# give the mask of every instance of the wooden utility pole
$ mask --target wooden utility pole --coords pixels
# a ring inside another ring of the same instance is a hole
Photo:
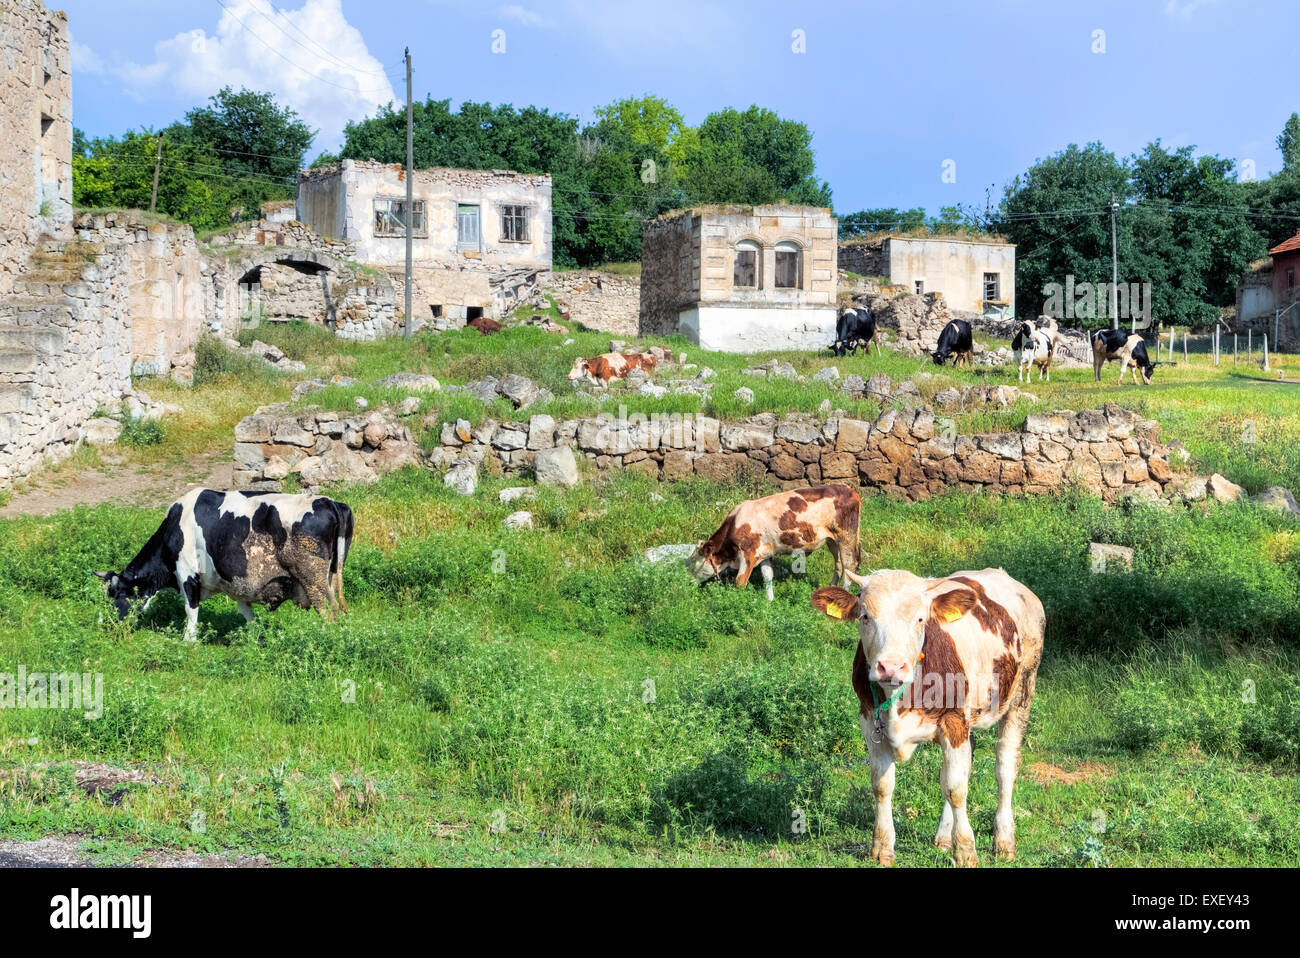
[[[412,284],[413,262],[413,206],[414,200],[413,177],[413,112],[412,89],[412,62],[409,46],[405,51],[407,102],[406,157],[405,250],[405,303],[404,336],[409,337],[413,335],[413,303]]]
[[[160,174],[160,170],[163,142],[163,138],[160,134],[158,141],[153,180],[152,193],[150,209],[151,214],[156,213],[157,198]]]
[[[1110,310],[1112,321],[1112,329],[1118,329],[1117,300],[1117,255],[1116,232],[1116,214],[1119,205],[1114,193],[1111,194],[1110,215],[1112,239],[1112,277]],[[1135,331],[1136,314],[1134,312],[1133,331]]]

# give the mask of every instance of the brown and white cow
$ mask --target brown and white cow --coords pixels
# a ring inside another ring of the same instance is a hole
[[[647,353],[628,353],[611,352],[591,359],[577,357],[568,377],[570,381],[584,379],[596,385],[608,385],[610,381],[623,378],[634,369],[641,368],[652,375],[657,365],[657,358]]]
[[[1026,587],[998,568],[925,580],[907,571],[881,570],[863,577],[848,574],[861,587],[860,597],[836,586],[819,589],[811,596],[812,605],[838,621],[858,621],[860,634],[852,669],[852,682],[860,702],[860,724],[868,749],[877,814],[871,855],[884,866],[893,863],[895,838],[891,805],[896,763],[907,760],[919,743],[938,740],[943,750],[940,783],[945,803],[934,842],[938,848],[954,848],[957,865],[978,865],[966,804],[972,759],[971,732],[1001,722],[996,751],[997,804],[994,846],[999,857],[1014,858],[1015,845],[1012,794],[1043,644],[1045,616],[1041,601]]]
[[[768,601],[774,599],[772,557],[776,555],[812,552],[825,542],[835,561],[834,581],[847,585],[850,570],[856,570],[860,562],[859,525],[861,502],[859,494],[852,488],[842,485],[826,485],[784,492],[744,502],[732,510],[712,537],[700,543],[687,562],[688,569],[701,582],[735,569],[737,586],[745,587],[756,566],[761,570]]]

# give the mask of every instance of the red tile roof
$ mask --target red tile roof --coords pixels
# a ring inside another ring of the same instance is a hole
[[[1300,250],[1300,232],[1285,241],[1268,251],[1271,256],[1291,251]]]

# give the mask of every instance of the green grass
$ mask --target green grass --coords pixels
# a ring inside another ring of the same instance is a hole
[[[157,512],[113,507],[0,523],[0,661],[47,671],[102,671],[106,680],[105,717],[87,722],[68,712],[0,710],[0,835],[79,832],[105,861],[123,861],[143,845],[266,854],[284,864],[853,864],[867,855],[874,812],[849,676],[855,632],[813,612],[807,598],[832,572],[825,551],[810,558],[807,576],[782,580],[770,605],[759,587],[695,586],[678,567],[647,567],[636,558],[650,544],[692,541],[710,532],[732,502],[764,489],[697,482],[660,486],[628,476],[534,499],[535,530],[505,533],[499,522],[518,505],[497,503],[495,479],[468,501],[445,490],[437,476],[411,469],[341,495],[357,511],[357,540],[344,577],[352,611],[334,624],[288,606],[246,625],[226,599],[204,604],[198,645],[181,643],[182,602],[168,593],[135,622],[118,623],[88,570],[120,567],[158,524]],[[1240,507],[1200,512],[1110,509],[1087,497],[996,499],[953,495],[909,507],[870,497],[861,524],[870,567],[906,567],[923,574],[1000,564],[1035,590],[1048,610],[1047,646],[1017,795],[1020,864],[1287,865],[1300,853],[1296,756],[1300,554],[1290,520]],[[900,770],[895,803],[900,864],[937,865],[947,857],[929,846],[940,811],[937,749],[925,746]],[[71,763],[86,759],[148,768],[163,784],[131,787],[118,805],[74,788]],[[993,733],[978,733],[970,803],[980,854],[991,865]],[[1085,549],[1090,537],[1134,546],[1138,560],[1132,574],[1090,575]],[[1083,771],[1077,784],[1039,780],[1049,767]],[[1241,702],[1245,681],[1254,683],[1255,703]],[[207,824],[200,835],[189,827],[197,810]],[[790,830],[797,809],[810,830]]]

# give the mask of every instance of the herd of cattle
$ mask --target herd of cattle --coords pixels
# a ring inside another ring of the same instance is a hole
[[[919,743],[937,741],[943,750],[940,784],[945,802],[934,844],[953,849],[958,865],[978,863],[965,801],[971,766],[971,731],[1000,723],[995,765],[998,794],[993,843],[998,856],[1013,857],[1015,846],[1011,797],[1042,648],[1045,620],[1042,604],[1030,590],[999,569],[959,572],[943,578],[921,578],[906,571],[884,569],[861,575],[860,495],[847,485],[821,485],[745,501],[731,510],[711,537],[698,543],[685,566],[699,582],[734,574],[736,584],[744,588],[757,568],[772,601],[775,556],[808,554],[825,545],[835,561],[833,582],[811,594],[812,606],[841,623],[857,622],[859,635],[850,677],[860,703],[860,725],[868,748],[877,815],[871,856],[884,865],[895,860],[891,802],[896,762],[906,761]],[[121,572],[97,572],[122,619],[169,588],[182,594],[186,611],[185,640],[196,641],[199,604],[213,595],[229,595],[249,622],[256,603],[275,609],[286,601],[331,618],[345,609],[342,571],[351,546],[354,520],[350,507],[324,496],[194,489],[171,506],[161,526]],[[1105,329],[1092,336],[1095,378],[1110,360],[1149,384],[1154,368],[1141,337]],[[1040,378],[1048,377],[1057,342],[1055,329],[1024,322],[1013,341],[1022,378],[1038,367]],[[593,359],[578,359],[568,377],[606,385],[639,367],[654,372],[654,356],[611,352]],[[838,356],[876,341],[877,325],[868,309],[843,313],[832,348]],[[954,319],[943,329],[932,357],[935,363],[973,361],[971,324]]]

